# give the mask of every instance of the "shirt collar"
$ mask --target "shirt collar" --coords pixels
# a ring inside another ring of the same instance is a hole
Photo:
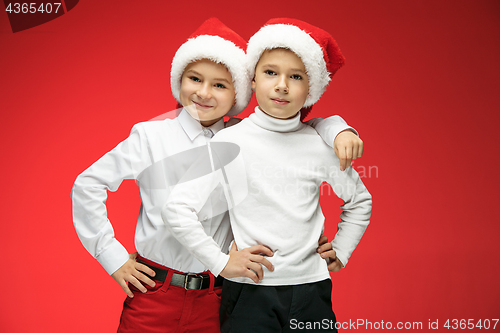
[[[303,125],[300,119],[300,112],[296,113],[298,114],[292,118],[288,119],[280,119],[274,118],[270,116],[265,113],[257,106],[254,113],[249,116],[249,119],[257,125],[267,130],[277,132],[293,132],[299,130]]]
[[[199,134],[203,135],[203,127],[198,120],[195,119],[183,108],[177,118],[181,126],[192,142]],[[218,131],[224,128],[224,121],[225,120],[221,119],[209,127],[215,135]]]

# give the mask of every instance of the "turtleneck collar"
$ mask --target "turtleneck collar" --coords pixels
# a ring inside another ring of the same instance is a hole
[[[292,118],[288,119],[282,119],[274,118],[268,115],[264,112],[257,106],[254,113],[249,116],[249,119],[258,126],[270,131],[279,132],[293,132],[299,130],[303,125],[300,119],[300,112],[296,113],[298,114]]]

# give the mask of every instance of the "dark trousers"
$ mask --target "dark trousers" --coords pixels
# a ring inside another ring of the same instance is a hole
[[[337,332],[335,315],[332,309],[331,295],[332,285],[330,278],[319,282],[286,286],[265,286],[232,282],[228,280],[224,280],[220,313],[221,327],[221,332],[226,333],[248,333],[305,332]]]

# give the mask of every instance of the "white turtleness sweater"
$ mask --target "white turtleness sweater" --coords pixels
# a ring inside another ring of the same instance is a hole
[[[370,220],[372,201],[371,196],[360,179],[356,171],[350,168],[343,172],[339,169],[339,161],[332,148],[325,143],[313,128],[300,122],[300,114],[291,119],[283,120],[270,117],[257,107],[252,115],[238,124],[218,133],[212,140],[207,153],[202,155],[185,180],[175,187],[162,211],[163,220],[172,233],[190,252],[216,275],[222,271],[229,258],[203,230],[197,214],[209,200],[211,192],[222,183],[230,205],[231,225],[238,250],[259,244],[269,247],[275,255],[267,259],[276,267],[272,272],[265,269],[264,278],[259,285],[291,285],[315,282],[329,278],[326,261],[315,251],[324,226],[324,219],[319,202],[320,186],[325,181],[329,183],[336,195],[344,201],[337,232],[331,243],[344,266],[359,242]],[[250,279],[242,277],[230,280],[243,283],[253,283]],[[207,168],[213,170],[207,176]]]

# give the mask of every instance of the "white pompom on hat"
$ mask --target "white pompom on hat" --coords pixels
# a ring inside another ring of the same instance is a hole
[[[198,60],[207,59],[222,64],[227,68],[231,75],[235,89],[235,95],[236,103],[226,115],[231,117],[235,116],[245,109],[251,98],[251,84],[246,65],[245,51],[246,43],[244,39],[216,18],[210,18],[201,25],[177,51],[172,61],[171,74],[171,87],[173,95],[180,104],[180,91],[182,75],[187,65]]]
[[[340,50],[336,42],[328,32],[300,20],[288,18],[275,18],[270,20],[256,33],[250,38],[247,48],[247,62],[250,78],[254,77],[256,66],[261,56],[264,51],[279,48],[285,48],[290,50],[300,57],[305,66],[309,81],[309,94],[305,102],[304,107],[307,113],[310,109],[320,98],[326,89],[331,77],[335,74],[338,69],[344,65],[345,59]],[[303,118],[307,114],[302,114]]]

